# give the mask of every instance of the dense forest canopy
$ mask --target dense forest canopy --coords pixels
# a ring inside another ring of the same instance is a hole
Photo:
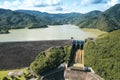
[[[85,63],[87,66],[91,66],[95,71],[98,74],[106,80],[119,80],[120,78],[119,73],[120,75],[120,49],[119,51],[120,45],[120,39],[119,34],[120,36],[120,30],[115,30],[117,31],[113,31],[113,32],[101,35],[94,41],[87,40],[87,41],[84,47],[85,53]]]
[[[4,33],[8,32],[9,29],[13,29],[26,28],[36,28],[47,27],[44,22],[40,21],[41,20],[38,21],[35,16],[30,15],[23,13],[12,11],[10,10],[0,9],[0,33]]]
[[[37,74],[41,76],[42,74],[43,76],[43,74],[55,69],[56,68],[62,63],[66,62],[69,58],[70,54],[71,47],[69,46],[66,46],[62,47],[58,47],[50,48],[47,50],[39,53],[39,54],[33,62],[31,63],[30,68]]]
[[[83,28],[87,27],[85,28],[96,28],[101,30],[110,32],[116,30],[120,29],[120,14],[119,16],[120,12],[120,4],[116,4],[116,5],[112,7],[107,10],[96,16],[90,17],[92,18],[87,18],[77,23],[77,24],[79,27]]]

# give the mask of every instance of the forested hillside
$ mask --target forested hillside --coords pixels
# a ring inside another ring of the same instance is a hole
[[[13,11],[4,9],[0,9],[0,33],[9,33],[8,30],[11,29],[28,28],[34,28],[47,27],[47,25],[56,25],[69,24],[73,24],[79,26],[81,28],[95,28],[105,31],[109,32],[120,29],[120,4],[116,4],[116,5],[103,12],[97,11],[96,10],[94,11],[89,12],[85,14],[78,13],[74,13],[58,14],[52,14],[43,12],[27,10],[19,10]]]
[[[98,37],[95,41],[88,40],[87,39],[84,47],[85,55],[85,66],[87,66],[92,67],[95,72],[99,75],[106,80],[119,80],[120,78],[119,73],[120,75],[120,67],[119,69],[120,63],[119,64],[120,60],[120,49],[119,51],[120,43],[120,37],[118,37],[120,33],[120,30],[117,30],[112,32],[103,34]],[[33,71],[39,75],[41,75],[55,69],[56,68],[62,63],[67,61],[70,60],[70,56],[72,47],[70,46],[66,46],[62,47],[58,47],[50,48],[47,50],[39,53],[39,54],[36,58],[31,64],[30,67]]]
[[[37,19],[40,20],[44,21],[45,23],[50,25],[51,24],[52,25],[65,24],[71,23],[73,19],[80,17],[82,17],[82,14],[80,13],[68,13],[64,14],[66,13],[62,14],[52,14],[44,12],[35,11],[31,10],[16,10],[16,12],[20,12],[29,14],[35,16],[36,16]]]
[[[43,21],[48,22],[45,24],[73,24],[79,26],[81,28],[94,28],[109,32],[120,29],[120,9],[119,11],[120,7],[120,4],[116,4],[116,5],[110,8],[103,12],[97,11],[97,10],[89,12],[85,14],[78,13],[74,13],[60,14],[56,14],[42,13],[37,11],[35,12],[36,11],[22,10],[17,10],[17,12],[21,12],[36,16],[39,21],[39,19],[43,19]]]
[[[30,68],[37,74],[41,76],[42,75],[50,71],[55,69],[62,63],[67,61],[68,60],[69,60],[70,55],[71,51],[70,53],[71,49],[71,46],[66,46],[62,47],[58,47],[50,48],[47,50],[39,53],[35,60],[31,63]]]
[[[106,34],[104,34],[100,36],[94,41],[87,40],[87,41],[84,47],[85,53],[85,63],[87,66],[91,66],[96,72],[98,74],[106,80],[120,80],[120,75],[119,77],[120,71],[120,48],[119,50],[120,46],[120,39],[119,34],[120,36],[120,30],[117,30]]]
[[[96,28],[101,30],[110,32],[116,30],[120,29],[120,4],[116,4],[116,5],[110,8],[104,12],[97,16],[94,16],[90,18],[87,18],[81,21],[76,23],[76,25],[77,25],[82,28]]]
[[[89,12],[85,14],[77,13],[73,13],[75,12],[71,13],[57,14],[52,14],[43,12],[28,10],[16,10],[16,12],[20,12],[29,14],[30,15],[37,16],[35,17],[39,20],[41,20],[47,24],[49,24],[50,26],[50,24],[54,25],[63,24],[77,24],[78,22],[87,18],[90,18],[94,16],[98,15],[102,12],[101,11],[97,11],[97,10]]]
[[[44,23],[45,22],[39,21],[41,20],[38,21],[35,16],[30,15],[23,13],[13,11],[4,9],[0,9],[0,33],[4,33],[8,32],[9,29],[13,29],[26,28],[34,28],[47,27]]]

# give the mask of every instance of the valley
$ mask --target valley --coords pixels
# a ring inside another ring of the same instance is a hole
[[[70,59],[70,57],[74,57],[75,56],[71,55],[72,51],[71,47],[72,41],[71,39],[76,40],[81,40],[85,41],[84,49],[85,55],[85,66],[89,66],[93,68],[94,69],[96,74],[97,74],[106,80],[120,80],[120,75],[119,77],[120,71],[120,65],[119,61],[120,53],[119,47],[120,49],[120,36],[119,38],[120,32],[120,4],[117,4],[102,12],[97,10],[92,11],[84,14],[75,12],[70,13],[66,13],[60,14],[62,13],[54,14],[49,13],[30,10],[18,10],[0,9],[0,62],[1,60],[0,67],[0,80],[3,80],[7,75],[9,71],[20,70],[25,70],[26,73],[25,67],[29,67],[33,72],[36,75],[32,75],[32,77],[36,77],[39,78],[44,74],[47,72],[58,69],[58,66],[63,63],[63,64],[67,64],[67,61],[71,60]],[[21,80],[25,80],[24,75],[23,75]],[[63,77],[63,72],[62,70],[62,74],[59,75]],[[53,78],[53,76],[51,77],[49,78]],[[19,76],[16,77],[19,78]]]
[[[116,5],[110,8],[103,12],[95,10],[84,14],[80,13],[72,13],[56,14],[52,14],[44,12],[42,12],[31,10],[16,10],[14,11],[6,9],[0,9],[0,31],[1,35],[3,33],[8,33],[8,30],[13,29],[17,29],[26,28],[30,29],[39,28],[44,28],[49,27],[46,25],[59,25],[70,24],[78,26],[80,28],[91,28],[98,29],[100,30],[109,32],[120,29],[120,19],[119,21],[120,17],[119,14],[120,14],[119,10],[120,8],[120,4],[116,4]]]

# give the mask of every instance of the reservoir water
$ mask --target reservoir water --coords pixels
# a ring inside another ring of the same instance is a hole
[[[84,31],[76,26],[72,25],[61,25],[51,26],[51,25],[47,27],[49,28],[45,28],[29,29],[16,29],[10,30],[10,33],[8,34],[0,34],[0,42],[5,42],[20,41],[31,41],[46,40],[59,40],[70,39],[72,37],[76,38],[74,39],[84,40],[86,38],[91,37],[95,37],[95,35],[90,34]]]

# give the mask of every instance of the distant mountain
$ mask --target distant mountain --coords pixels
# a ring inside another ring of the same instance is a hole
[[[85,22],[86,20],[91,18],[97,16],[103,12],[96,10],[89,12],[85,14],[82,14],[82,16],[79,16],[75,17],[73,21],[72,20],[72,24],[74,24],[78,26],[80,26],[78,25],[82,22]]]
[[[102,13],[101,11],[95,10],[93,11],[91,11],[85,14],[84,15],[85,18],[89,18],[95,16],[96,16]]]
[[[57,14],[51,14],[44,12],[35,11],[31,10],[16,10],[16,12],[20,12],[29,14],[35,16],[37,16],[35,17],[39,20],[41,20],[47,24],[49,24],[50,26],[50,24],[54,25],[59,24],[75,24],[84,19],[93,17],[94,16],[98,15],[102,12],[101,11],[97,11],[97,10],[89,12],[89,13],[84,14],[78,13],[73,13],[75,12],[71,13]]]
[[[23,13],[13,11],[4,9],[0,9],[0,33],[4,32],[2,33],[7,32],[5,31],[11,29],[26,28],[33,28],[42,27],[46,27],[44,23],[45,22],[39,21],[37,20],[35,16],[30,15]]]
[[[31,10],[16,10],[16,12],[20,12],[29,14],[35,16],[37,16],[35,17],[39,20],[41,20],[47,24],[49,24],[50,26],[50,24],[54,25],[59,24],[66,24],[72,20],[72,18],[75,18],[83,15],[80,13],[73,13],[59,14],[51,14],[44,12],[35,11]]]
[[[101,30],[110,32],[111,31],[115,30],[120,29],[120,4],[116,4],[116,5],[112,7],[104,12],[99,11],[95,10],[87,13],[85,14],[77,13],[73,13],[57,14],[52,14],[44,12],[35,11],[29,10],[18,10],[14,11],[2,9],[0,9],[0,33],[4,32],[6,33],[8,29],[21,28],[33,28],[46,27],[46,25],[54,25],[69,24],[73,24],[79,26],[81,28],[96,28]]]
[[[99,16],[94,16],[90,18],[85,19],[75,24],[82,28],[95,28],[105,31],[109,31],[107,32],[113,31],[119,29],[120,29],[120,4],[116,4],[116,5],[110,8],[104,12],[98,15]]]

